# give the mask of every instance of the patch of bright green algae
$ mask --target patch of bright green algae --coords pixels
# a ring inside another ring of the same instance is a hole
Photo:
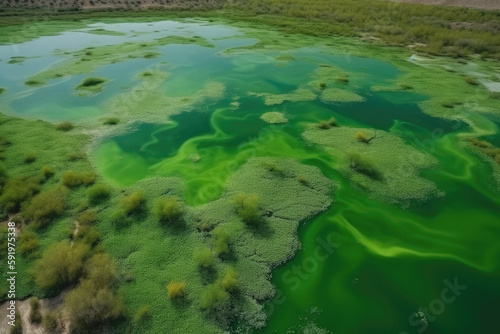
[[[170,44],[194,44],[206,47],[214,47],[206,39],[196,36],[191,38],[179,36],[168,36],[149,41],[129,43],[129,42],[117,45],[111,45],[95,47],[89,47],[78,51],[59,53],[60,56],[69,56],[69,58],[52,66],[48,69],[34,75],[29,80],[45,83],[48,80],[68,76],[93,72],[96,68],[115,63],[140,58],[150,59],[159,56],[158,47],[164,46]]]
[[[17,25],[2,26],[2,34],[0,34],[0,44],[17,44],[32,40],[42,36],[55,36],[72,29],[78,29],[83,28],[88,24],[80,21],[61,21],[37,20],[35,19],[27,24]]]
[[[357,188],[385,201],[407,205],[413,201],[422,202],[428,199],[442,195],[435,184],[421,176],[422,172],[436,167],[438,162],[432,155],[424,153],[409,145],[401,138],[393,134],[379,130],[344,127],[333,127],[329,129],[322,129],[312,125],[302,134],[307,141],[324,146],[322,147],[335,158],[335,168],[341,171],[351,182]]]
[[[287,123],[288,121],[288,119],[286,118],[284,113],[280,112],[266,112],[268,113],[264,113],[260,118],[266,122],[270,124],[276,124]]]

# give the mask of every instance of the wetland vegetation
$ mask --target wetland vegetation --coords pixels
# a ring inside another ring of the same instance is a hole
[[[230,2],[190,3],[175,10],[52,10],[32,29],[18,18],[33,15],[32,10],[4,9],[0,10],[0,71],[5,74],[0,81],[0,203],[2,258],[7,254],[7,221],[17,222],[16,298],[21,305],[13,332],[41,330],[47,333],[360,333],[415,332],[423,328],[432,333],[494,331],[496,327],[495,300],[500,296],[498,255],[500,228],[500,111],[498,104],[500,73],[499,12],[369,1],[238,0]],[[449,282],[458,280],[467,289],[439,315],[428,308]],[[9,301],[7,285],[0,285],[2,302]]]

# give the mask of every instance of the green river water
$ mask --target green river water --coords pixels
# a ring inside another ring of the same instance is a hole
[[[169,96],[187,96],[197,93],[209,80],[224,83],[225,91],[223,99],[202,101],[193,106],[192,111],[172,116],[162,124],[143,123],[139,114],[129,132],[106,138],[93,147],[90,154],[97,168],[108,181],[118,186],[126,186],[151,176],[178,176],[185,181],[185,200],[191,206],[213,201],[221,195],[226,179],[251,156],[292,157],[303,163],[316,166],[339,185],[333,204],[327,211],[301,224],[299,235],[302,247],[293,259],[273,270],[272,281],[277,291],[276,297],[264,304],[268,318],[267,327],[253,331],[257,333],[323,333],[321,329],[340,334],[409,333],[499,333],[500,327],[497,314],[500,297],[500,196],[491,189],[491,167],[479,158],[459,148],[455,134],[467,130],[467,125],[431,117],[421,112],[417,104],[428,97],[410,92],[373,92],[369,87],[387,84],[402,74],[395,66],[380,60],[324,52],[317,47],[286,50],[295,60],[281,64],[274,61],[279,51],[223,53],[226,48],[252,45],[257,40],[239,36],[237,29],[224,26],[164,21],[148,24],[94,25],[125,32],[127,36],[101,36],[74,31],[13,46],[0,46],[1,85],[9,89],[0,99],[8,103],[14,115],[51,121],[70,120],[77,122],[107,115],[104,101],[135,86],[137,73],[145,70],[161,68],[171,75],[160,87]],[[423,173],[446,195],[407,207],[383,202],[354,187],[343,175],[334,169],[335,158],[319,146],[309,144],[300,136],[309,123],[327,119],[332,115],[344,126],[367,127],[397,133],[408,143],[439,159],[439,167]],[[75,50],[92,45],[120,44],[125,40],[149,39],[174,30],[181,34],[202,36],[214,44],[215,48],[173,44],[159,47],[161,55],[153,59],[137,59],[99,67],[90,75],[110,78],[102,93],[82,98],[73,94],[73,89],[87,74],[51,80],[47,86],[29,89],[22,84],[28,77],[61,59],[52,53],[56,49]],[[334,83],[334,87],[350,89],[365,98],[364,102],[327,104],[318,100],[266,105],[263,99],[247,92],[282,94],[289,93],[310,80],[310,75],[320,64],[334,65],[351,74],[350,84]],[[265,123],[259,116],[268,111],[283,111],[289,122],[281,125]],[[5,60],[14,55],[30,56],[22,65],[7,64]],[[235,101],[240,102],[237,109],[230,106]],[[236,323],[233,331],[244,331]],[[498,140],[498,135],[491,135],[491,141]],[[193,163],[192,156],[197,156],[200,161]]]

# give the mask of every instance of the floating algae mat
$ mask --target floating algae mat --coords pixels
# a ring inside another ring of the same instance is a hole
[[[112,214],[106,207],[98,225],[103,234],[102,246],[116,261],[125,278],[121,281],[126,313],[133,314],[142,306],[149,305],[149,318],[130,327],[122,322],[109,332],[158,333],[232,332],[237,333],[492,333],[498,330],[496,303],[500,300],[500,158],[490,146],[469,144],[476,136],[493,144],[500,142],[498,101],[484,86],[473,86],[463,79],[468,73],[446,71],[454,59],[412,59],[407,51],[369,46],[340,37],[327,40],[287,35],[250,26],[233,26],[194,20],[123,23],[75,23],[60,28],[50,26],[47,36],[13,40],[16,44],[0,46],[0,105],[2,114],[57,123],[70,120],[76,127],[70,131],[92,138],[85,150],[101,181],[119,190],[146,189],[147,197],[177,196],[189,207],[185,225],[193,227],[193,234],[183,235],[138,220],[117,231],[111,226]],[[194,251],[219,229],[233,232],[233,256],[221,256],[221,266],[233,266],[239,274],[239,291],[231,297],[232,313],[226,320],[201,310],[197,295],[216,282],[216,276],[187,287],[189,297],[185,303],[169,303],[164,285],[178,273],[187,280],[201,275],[190,261]],[[234,212],[232,198],[242,192],[259,195],[267,224],[263,231],[249,231]],[[478,60],[473,71],[490,75],[496,66]],[[33,293],[25,283],[22,296]]]

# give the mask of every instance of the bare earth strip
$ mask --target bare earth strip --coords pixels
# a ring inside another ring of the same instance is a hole
[[[429,5],[452,6],[459,6],[473,8],[492,10],[500,10],[500,0],[389,0],[395,2],[416,3]]]

